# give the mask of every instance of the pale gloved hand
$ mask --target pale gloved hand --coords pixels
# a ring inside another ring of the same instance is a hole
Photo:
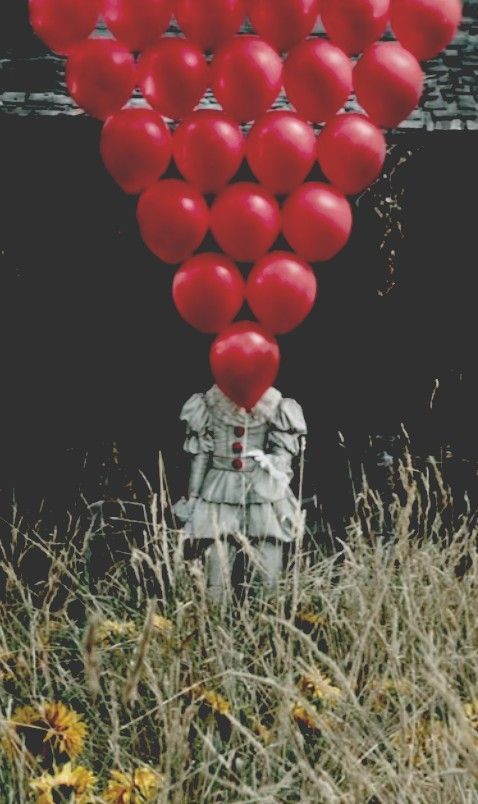
[[[276,466],[273,460],[273,456],[269,454],[264,453],[263,450],[258,449],[254,449],[246,453],[245,452],[245,457],[253,458],[259,465],[262,469],[268,472],[272,478],[285,488],[289,485],[289,478],[286,472],[285,472]]]
[[[192,518],[193,514],[198,498],[193,496],[187,499],[183,496],[173,507],[174,512],[177,517],[184,522],[188,522]]]

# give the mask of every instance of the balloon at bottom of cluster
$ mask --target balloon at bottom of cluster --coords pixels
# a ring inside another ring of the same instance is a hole
[[[276,339],[260,325],[254,322],[242,321],[231,325],[218,336],[212,346],[210,356],[211,369],[216,382],[225,395],[240,407],[251,410],[275,381],[280,365],[280,352]]]

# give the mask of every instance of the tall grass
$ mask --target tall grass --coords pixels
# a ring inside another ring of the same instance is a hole
[[[134,525],[137,532],[103,578],[91,566],[92,544],[103,538],[102,523],[73,524],[47,538],[23,526],[16,511],[9,544],[3,545],[1,567],[7,578],[6,602],[1,609],[0,648],[1,708],[0,801],[18,804],[37,799],[31,783],[54,762],[35,750],[15,724],[16,707],[61,701],[83,717],[88,729],[83,750],[72,762],[94,771],[97,781],[88,800],[101,802],[113,769],[122,771],[132,780],[126,802],[361,802],[473,802],[478,800],[478,590],[477,529],[469,512],[456,519],[450,515],[454,500],[434,466],[419,474],[406,461],[401,467],[401,488],[388,509],[366,482],[357,497],[357,510],[336,555],[304,543],[292,558],[277,595],[268,599],[252,590],[238,601],[227,598],[220,607],[208,603],[201,559],[184,560],[180,533],[167,526],[167,495],[164,488]],[[40,551],[49,566],[44,584],[32,590],[19,569],[24,551]],[[134,771],[146,767],[157,773],[158,786],[149,798],[133,787]],[[57,788],[51,801],[76,801],[71,787]],[[127,539],[128,523],[118,523]],[[382,536],[386,520],[389,537]]]

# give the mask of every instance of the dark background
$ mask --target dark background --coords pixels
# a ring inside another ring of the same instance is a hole
[[[179,319],[171,301],[172,268],[160,264],[141,242],[135,219],[135,200],[125,196],[106,174],[98,154],[99,123],[84,117],[0,114],[0,271],[2,379],[0,423],[0,483],[7,506],[14,490],[20,506],[34,508],[45,497],[52,506],[72,506],[80,490],[91,500],[102,496],[111,466],[112,444],[116,442],[121,470],[109,491],[128,494],[129,479],[140,485],[139,468],[157,485],[157,456],[162,449],[175,494],[183,492],[186,480],[178,413],[187,396],[212,384],[208,364],[209,339],[194,332]],[[354,234],[347,248],[333,262],[318,267],[320,299],[311,317],[297,332],[280,339],[283,359],[277,387],[303,404],[310,430],[305,489],[326,499],[339,496],[347,485],[347,458],[360,464],[372,437],[398,435],[404,422],[414,454],[441,456],[446,446],[461,458],[478,458],[476,343],[477,339],[476,178],[478,136],[475,131],[422,130],[392,133],[388,171],[406,157],[395,174],[393,190],[400,199],[403,241],[397,231],[388,236],[395,248],[395,289],[383,296],[378,291],[386,284],[389,247],[380,248],[387,226],[374,207],[388,203],[389,184],[383,181],[356,206]],[[3,73],[3,91],[12,90],[27,64],[29,79],[40,74],[31,70],[32,49],[39,47],[25,28],[25,13],[15,15],[12,5],[8,10],[9,28],[2,27],[0,45],[11,58]],[[344,435],[346,448],[339,446],[338,430]],[[441,385],[430,403],[437,378]]]

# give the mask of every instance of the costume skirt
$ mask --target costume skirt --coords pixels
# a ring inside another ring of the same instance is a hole
[[[192,502],[189,514],[182,513],[185,507],[175,506],[175,513],[185,522],[184,530],[192,539],[214,539],[220,537],[240,534],[252,538],[273,538],[285,542],[292,542],[303,529],[303,520],[298,501],[289,488],[286,496],[274,502],[257,502],[238,504],[223,502],[211,502],[200,498]]]

